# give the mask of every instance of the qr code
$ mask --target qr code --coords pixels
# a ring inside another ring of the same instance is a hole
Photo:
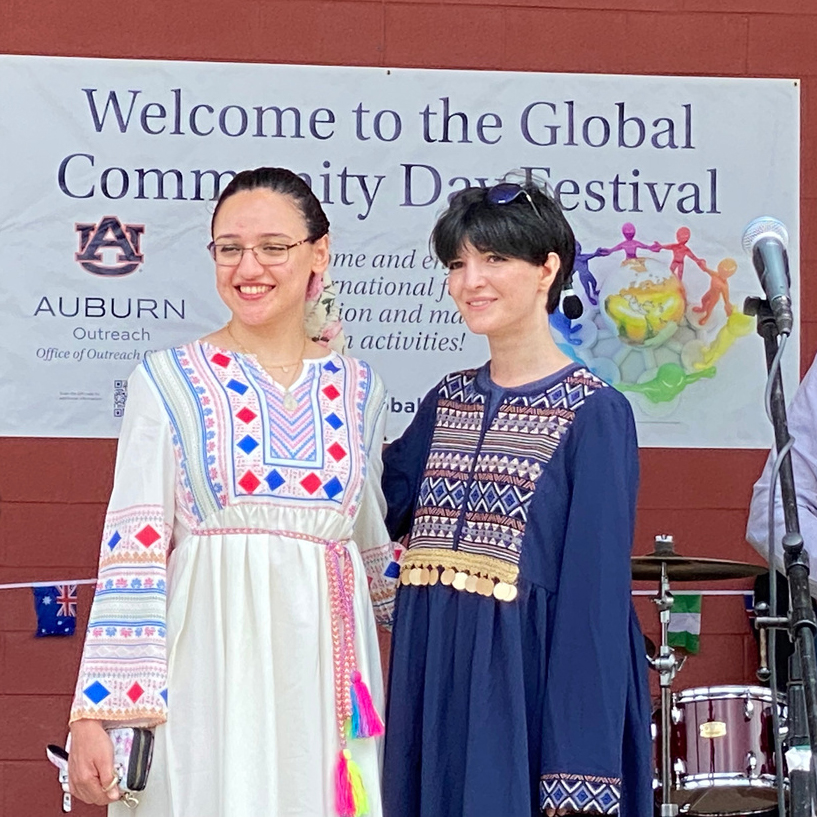
[[[127,398],[127,380],[114,380],[113,384],[114,388],[113,399],[113,416],[118,418],[124,416],[125,405]]]

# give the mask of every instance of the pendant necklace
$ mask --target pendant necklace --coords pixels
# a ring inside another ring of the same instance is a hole
[[[268,370],[271,369],[281,370],[284,374],[289,374],[290,369],[295,366],[303,363],[303,357],[306,347],[308,339],[305,334],[299,358],[295,361],[284,364],[271,364],[267,363],[257,354],[248,351],[238,339],[234,335],[231,328],[231,321],[225,327],[230,337],[238,347],[240,352],[256,358],[263,368]],[[284,409],[290,413],[296,410],[298,406],[297,400],[290,390],[291,385],[284,387],[283,404]]]

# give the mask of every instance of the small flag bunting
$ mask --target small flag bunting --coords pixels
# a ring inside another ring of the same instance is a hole
[[[36,637],[57,636],[69,636],[74,634],[76,625],[77,601],[77,585],[71,585],[67,584],[32,588],[37,619]]]
[[[674,597],[673,605],[670,612],[670,620],[668,630],[668,641],[670,646],[682,649],[691,654],[697,654],[700,648],[701,612],[702,596],[698,594],[679,594]]]

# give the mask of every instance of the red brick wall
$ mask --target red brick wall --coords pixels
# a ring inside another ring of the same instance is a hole
[[[238,3],[143,0],[122,13],[107,0],[0,0],[0,53],[31,54],[573,72],[802,77],[802,302],[813,303],[817,294],[817,274],[811,273],[817,200],[817,137],[817,5],[811,0],[541,0],[242,0]],[[109,441],[0,439],[0,582],[92,575],[113,463],[114,445]],[[59,814],[56,778],[43,758],[43,743],[62,739],[82,638],[34,640],[30,591],[0,591],[0,817],[42,817]],[[684,553],[740,559],[756,558],[743,539],[746,505],[765,454],[755,451],[646,450],[642,452],[642,482],[636,552],[648,552],[655,533],[671,532]],[[752,680],[756,658],[740,598],[707,598],[704,603],[702,651],[683,671],[678,687]],[[817,322],[804,307],[802,359],[805,367],[817,349]],[[647,601],[638,603],[646,631],[656,633],[655,614]],[[87,617],[89,589],[80,593],[80,609]],[[77,806],[77,815],[100,815],[100,810]]]

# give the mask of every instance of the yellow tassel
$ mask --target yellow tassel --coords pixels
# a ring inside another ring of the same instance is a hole
[[[355,807],[355,817],[362,817],[368,813],[369,809],[368,800],[359,766],[355,763],[347,752],[347,761],[349,777],[351,782],[353,796]]]

